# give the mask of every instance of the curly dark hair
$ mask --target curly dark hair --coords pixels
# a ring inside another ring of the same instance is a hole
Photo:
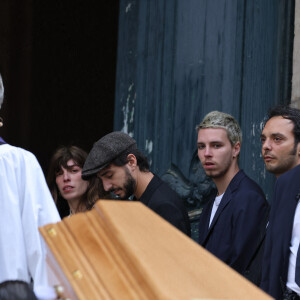
[[[300,110],[286,105],[278,105],[270,110],[268,114],[268,118],[266,122],[272,118],[273,117],[280,116],[286,119],[288,119],[292,121],[294,125],[293,132],[295,139],[295,147],[300,141]]]
[[[63,146],[57,149],[54,153],[51,159],[47,176],[47,183],[58,210],[61,217],[62,218],[69,215],[70,210],[69,206],[67,202],[60,194],[58,188],[56,184],[56,176],[58,172],[60,172],[63,166],[66,170],[68,167],[67,162],[71,159],[82,169],[87,156],[87,152],[80,148],[76,146],[72,145],[73,146]],[[76,210],[77,212],[81,211],[90,210],[93,206],[96,201],[100,198],[105,198],[105,194],[101,180],[95,176],[93,176],[87,180],[89,183],[88,187],[81,199]]]

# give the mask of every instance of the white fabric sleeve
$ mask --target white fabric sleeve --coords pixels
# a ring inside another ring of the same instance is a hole
[[[32,276],[35,285],[47,285],[46,258],[46,249],[45,244],[38,230],[39,227],[49,223],[54,223],[60,221],[59,215],[46,183],[42,170],[37,160],[33,154],[25,150],[8,145],[0,145],[0,224],[1,228],[5,228],[0,235],[0,282],[6,280],[23,280],[29,282]]]

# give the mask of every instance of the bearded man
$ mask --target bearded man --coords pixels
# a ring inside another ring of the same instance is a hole
[[[121,199],[127,199],[132,195],[166,220],[190,237],[191,232],[188,215],[182,199],[164,182],[156,175],[150,172],[147,159],[137,148],[136,141],[126,133],[120,132],[112,132],[103,137],[95,143],[87,158],[82,171],[82,178],[86,179],[92,176],[98,176],[102,180],[105,191],[111,192]]]
[[[196,128],[198,132],[197,147],[198,145],[198,156],[205,171],[207,176],[211,177],[217,188],[217,192],[208,202],[204,207],[200,217],[199,230],[199,243],[210,252],[257,285],[260,283],[261,275],[261,263],[263,251],[261,247],[265,232],[265,227],[268,216],[268,205],[263,192],[256,182],[251,179],[241,170],[239,170],[238,159],[240,153],[242,138],[242,133],[240,127],[235,119],[231,115],[217,111],[213,111],[206,115],[203,120]]]
[[[266,169],[277,177],[271,205],[270,220],[267,232],[266,239],[265,252],[263,262],[263,271],[261,287],[274,298],[287,300],[292,299],[300,299],[300,249],[299,245],[300,237],[300,142],[300,110],[287,106],[278,106],[270,110],[267,121],[261,134],[262,152]]]

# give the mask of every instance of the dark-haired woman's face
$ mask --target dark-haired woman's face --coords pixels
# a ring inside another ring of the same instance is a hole
[[[61,167],[61,169],[56,175],[56,183],[60,193],[62,197],[68,201],[68,202],[73,201],[79,201],[80,199],[86,191],[88,186],[88,181],[83,180],[81,177],[81,172],[82,170],[72,159],[67,162],[67,168]]]

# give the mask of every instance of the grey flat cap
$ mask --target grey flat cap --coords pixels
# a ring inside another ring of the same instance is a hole
[[[92,149],[88,155],[82,170],[82,178],[87,180],[90,176],[94,175],[107,166],[115,159],[128,149],[132,148],[132,149],[136,148],[136,141],[127,134],[122,132],[113,132],[106,135],[99,140],[94,144]]]

